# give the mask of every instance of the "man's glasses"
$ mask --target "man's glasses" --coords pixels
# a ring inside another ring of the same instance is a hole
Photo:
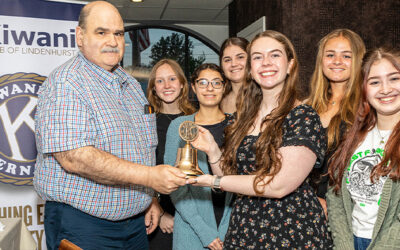
[[[219,89],[223,87],[224,85],[224,81],[217,79],[210,81],[209,81],[205,79],[199,79],[195,81],[198,87],[203,89],[207,88],[210,83],[214,89]]]

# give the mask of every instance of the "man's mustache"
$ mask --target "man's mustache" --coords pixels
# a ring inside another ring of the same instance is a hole
[[[101,50],[101,53],[118,53],[121,51],[117,48],[105,48]]]

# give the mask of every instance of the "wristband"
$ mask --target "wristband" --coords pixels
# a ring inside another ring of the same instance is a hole
[[[221,187],[220,188],[220,183],[223,176],[216,176],[213,183],[212,188],[212,190],[216,191],[216,189],[223,191]]]
[[[160,204],[160,200],[161,198],[160,193],[159,193],[155,191],[154,195],[154,199],[155,197]]]

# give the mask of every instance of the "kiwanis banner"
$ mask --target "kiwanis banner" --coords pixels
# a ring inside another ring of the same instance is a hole
[[[38,249],[46,249],[43,226],[44,214],[44,207],[43,202],[37,195],[33,188],[32,184],[36,155],[34,132],[34,117],[36,109],[38,90],[48,74],[57,66],[63,63],[76,54],[78,50],[75,41],[75,29],[81,5],[75,4],[58,3],[38,0],[0,0],[0,153],[0,218],[22,217],[38,244]]]

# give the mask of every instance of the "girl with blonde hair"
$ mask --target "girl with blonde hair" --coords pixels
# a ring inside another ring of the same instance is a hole
[[[328,182],[327,172],[329,159],[331,155],[336,149],[345,130],[353,124],[360,97],[361,67],[362,59],[365,52],[365,46],[362,39],[354,32],[348,29],[336,29],[328,34],[320,40],[318,50],[315,68],[310,84],[311,90],[310,96],[306,103],[313,107],[319,113],[327,140],[327,152],[323,167],[313,172],[313,182],[317,189],[317,194],[321,203],[326,211],[325,195],[327,190]]]

